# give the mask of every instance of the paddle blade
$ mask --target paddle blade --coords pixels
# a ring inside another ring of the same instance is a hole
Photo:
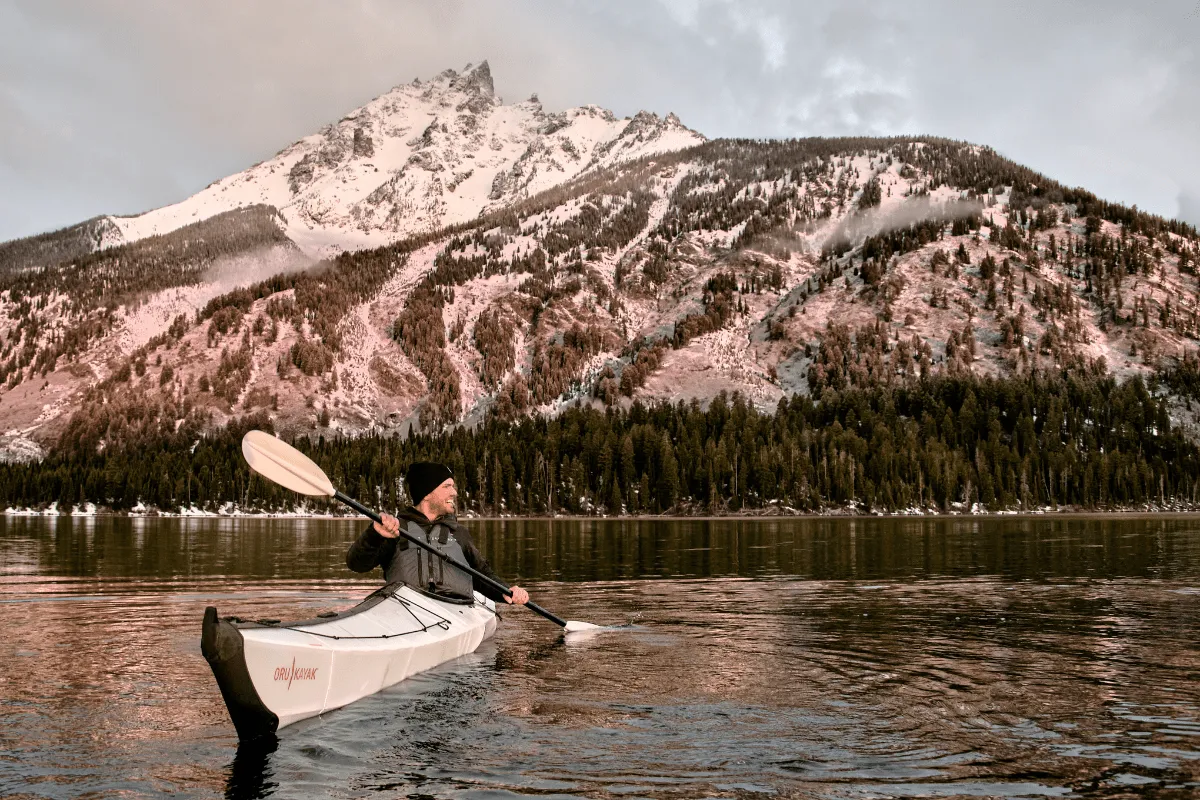
[[[590,623],[579,621],[572,621],[568,621],[564,629],[566,633],[573,633],[594,630],[599,630],[601,626]]]
[[[329,479],[315,463],[290,445],[263,431],[252,430],[243,437],[242,446],[243,455],[251,469],[268,479],[284,487],[305,495],[333,496],[336,491]]]

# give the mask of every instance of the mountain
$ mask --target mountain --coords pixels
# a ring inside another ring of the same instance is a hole
[[[664,120],[644,111],[630,119],[619,119],[607,110],[592,105],[556,113],[545,112],[536,95],[521,103],[504,106],[496,95],[487,61],[458,73],[449,69],[430,81],[398,86],[313,135],[287,146],[273,158],[212,184],[183,202],[133,217],[108,217],[121,236],[113,242],[132,242],[151,235],[167,233],[222,212],[253,205],[269,205],[279,210],[284,233],[314,257],[386,244],[405,236],[467,221],[492,208],[505,206],[585,172],[645,155],[688,147],[705,141],[670,114]]]
[[[903,385],[931,375],[998,376],[1069,372],[1158,379],[1172,397],[1174,423],[1195,427],[1190,399],[1199,327],[1196,229],[1099,199],[1015,164],[984,146],[929,137],[705,141],[674,118],[643,113],[623,121],[594,106],[547,114],[535,100],[506,107],[496,100],[487,64],[395,89],[277,155],[178,204],[134,218],[101,218],[62,232],[0,246],[0,412],[6,421],[0,443],[9,459],[36,458],[49,447],[85,453],[188,429],[198,435],[250,414],[289,434],[389,434],[560,410],[576,403],[629,406],[634,400],[700,401],[733,391],[764,410],[797,393],[817,397],[854,387]]]

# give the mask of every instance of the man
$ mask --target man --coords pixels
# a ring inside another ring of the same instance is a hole
[[[400,525],[406,525],[406,532],[426,542],[459,563],[463,563],[494,579],[499,580],[474,543],[467,530],[458,523],[455,514],[457,493],[452,473],[448,467],[434,462],[415,462],[407,470],[406,481],[412,504],[400,513],[400,518],[382,513],[382,522],[372,523],[349,548],[345,562],[351,570],[365,573],[381,565],[387,583],[402,582],[415,588],[451,599],[470,600],[473,589],[495,601],[524,604],[530,599],[527,591],[517,586],[511,587],[511,598],[399,536]]]

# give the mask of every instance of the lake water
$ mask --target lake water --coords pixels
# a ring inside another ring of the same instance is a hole
[[[0,796],[31,797],[661,797],[1200,797],[1200,520],[1194,518],[654,521],[512,521],[472,524],[499,574],[530,588],[538,602],[564,617],[626,626],[576,643],[527,610],[507,610],[497,636],[470,655],[336,712],[287,728],[271,748],[241,749],[199,645],[203,608],[215,604],[223,615],[296,619],[354,604],[380,583],[346,571],[342,554],[361,525],[331,520],[0,518]]]

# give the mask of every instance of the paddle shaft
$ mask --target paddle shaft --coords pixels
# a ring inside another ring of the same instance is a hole
[[[482,581],[508,597],[512,594],[510,587],[467,565],[462,564],[428,544],[400,529],[398,532],[401,537],[433,554],[442,560]],[[382,522],[382,518],[378,513],[339,491],[332,497],[376,522]],[[560,626],[566,628],[567,622],[533,602],[529,601],[524,604],[529,609]]]

